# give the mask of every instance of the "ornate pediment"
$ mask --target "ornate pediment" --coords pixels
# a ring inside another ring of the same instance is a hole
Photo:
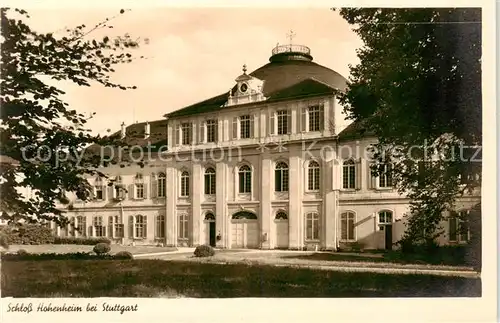
[[[243,74],[239,75],[235,80],[236,84],[228,93],[228,100],[225,105],[230,106],[250,103],[255,102],[263,101],[267,99],[263,94],[264,81],[252,76],[247,74],[246,65],[243,65]]]

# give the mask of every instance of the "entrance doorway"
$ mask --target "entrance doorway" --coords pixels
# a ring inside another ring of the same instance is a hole
[[[211,221],[210,223],[209,221],[209,242],[210,246],[215,247],[216,245],[216,225],[215,221]]]
[[[212,213],[207,213],[205,216],[204,220],[205,224],[205,243],[208,243],[210,246],[215,247],[216,245],[216,219],[214,214]]]
[[[388,250],[392,250],[393,240],[392,235],[393,217],[393,213],[390,211],[385,210],[387,211],[383,211],[379,212],[378,217],[378,222],[380,230],[384,232],[384,248],[382,249]]]
[[[385,225],[385,249],[388,250],[392,250],[392,224],[389,224]]]

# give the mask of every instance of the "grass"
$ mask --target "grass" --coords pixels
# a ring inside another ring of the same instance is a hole
[[[50,244],[48,245],[13,245],[9,247],[8,252],[15,252],[18,250],[23,249],[30,253],[63,253],[86,252],[92,252],[94,247],[95,246],[89,245],[62,245]],[[155,253],[176,251],[178,249],[174,247],[166,247],[144,246],[127,246],[112,244],[110,254],[114,254],[121,251],[128,251],[135,255],[140,254]]]
[[[69,260],[65,261],[2,261],[1,288],[3,297],[201,297],[205,298],[252,297],[477,297],[481,296],[481,279],[436,276],[419,274],[385,274],[327,271],[259,265],[231,264],[224,265],[205,263],[153,260],[132,260],[118,261]]]
[[[367,254],[346,254],[341,252],[331,253],[317,253],[305,255],[300,255],[286,256],[286,258],[294,259],[322,261],[338,261],[359,262],[382,263],[405,264],[425,265],[458,266],[467,266],[467,264],[463,257],[456,255],[442,252],[434,255],[416,254],[407,254],[397,251],[389,251],[378,255],[376,254],[371,255]]]

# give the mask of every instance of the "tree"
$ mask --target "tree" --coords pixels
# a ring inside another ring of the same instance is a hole
[[[481,9],[420,8],[400,9],[348,8],[339,10],[341,16],[350,24],[365,44],[358,52],[360,63],[352,68],[348,88],[341,96],[341,100],[349,117],[378,138],[373,156],[378,165],[371,170],[377,175],[389,171],[394,185],[401,194],[407,195],[411,201],[406,233],[401,241],[410,243],[432,242],[440,233],[439,222],[443,220],[443,210],[453,210],[457,197],[470,193],[480,187],[481,177],[480,146],[482,141],[481,66]],[[390,161],[394,167],[384,170],[381,165]]]
[[[0,188],[2,217],[12,222],[22,219],[33,222],[44,220],[54,221],[61,225],[68,223],[63,211],[55,206],[59,203],[68,204],[66,192],[73,192],[82,200],[88,200],[92,193],[85,175],[104,175],[97,170],[101,158],[94,154],[82,154],[89,145],[120,144],[119,140],[111,137],[107,138],[92,134],[90,130],[84,127],[89,118],[73,109],[60,97],[65,93],[55,85],[68,80],[80,86],[93,86],[98,85],[124,90],[135,89],[135,86],[125,86],[113,82],[110,77],[117,65],[129,63],[142,57],[133,56],[130,51],[136,48],[142,43],[147,43],[147,39],[132,39],[129,34],[112,38],[106,36],[101,39],[90,39],[91,34],[98,29],[113,28],[109,21],[124,13],[123,9],[115,16],[90,27],[82,25],[64,31],[64,35],[58,37],[53,33],[42,34],[32,30],[26,22],[30,18],[26,10],[1,8],[2,43],[1,62],[1,96],[0,153],[3,159],[8,158],[13,162],[0,164]],[[33,197],[26,197],[23,193],[28,188],[35,193]]]

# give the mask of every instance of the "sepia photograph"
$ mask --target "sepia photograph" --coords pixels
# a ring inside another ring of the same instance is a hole
[[[120,302],[120,298],[182,299],[287,298],[482,298],[484,290],[483,270],[483,121],[486,115],[483,85],[484,8],[478,7],[245,7],[127,7],[1,7],[0,240],[2,314],[49,312],[116,312],[121,315],[140,311],[140,304]],[[98,304],[76,301],[83,298],[106,298]]]

